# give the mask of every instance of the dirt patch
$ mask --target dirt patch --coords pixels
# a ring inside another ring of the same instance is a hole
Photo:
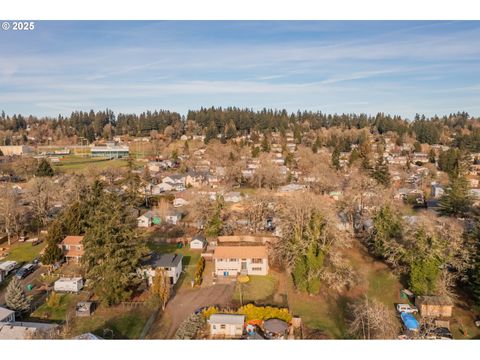
[[[224,283],[206,287],[191,289],[180,290],[169,302],[164,312],[159,314],[147,338],[154,339],[172,339],[181,322],[184,320],[199,307],[214,305],[219,305],[223,307],[230,307],[232,298],[234,291],[234,283]]]

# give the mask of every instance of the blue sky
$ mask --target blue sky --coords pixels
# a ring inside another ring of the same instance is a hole
[[[465,110],[474,115],[480,115],[480,22],[428,21],[242,21],[238,22],[186,21],[38,21],[34,32],[0,31],[0,108],[11,114],[16,113],[54,116],[60,113],[68,115],[71,111],[109,108],[116,112],[139,112],[149,109],[170,109],[186,115],[187,109],[196,109],[202,106],[237,106],[257,109],[269,107],[294,111],[298,109],[319,110],[330,113],[354,112],[399,114],[411,118],[418,112],[428,115],[441,114]]]

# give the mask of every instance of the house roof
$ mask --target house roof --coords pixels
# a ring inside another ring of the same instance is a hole
[[[194,240],[198,240],[203,242],[207,241],[206,240],[205,236],[201,234],[198,234],[192,237],[192,241]]]
[[[0,320],[2,320],[11,315],[11,314],[15,312],[11,310],[3,307],[0,307]]]
[[[85,236],[68,236],[66,237],[65,237],[61,244],[64,245],[80,245],[84,237]]]
[[[267,258],[267,251],[265,246],[217,246],[214,251],[213,258],[217,259],[234,258]]]
[[[446,296],[418,296],[417,299],[417,303],[420,305],[424,305],[422,304],[428,305],[449,306],[453,306],[453,304],[450,298]]]
[[[226,324],[239,325],[243,325],[243,324],[245,320],[245,316],[243,315],[231,314],[212,314],[209,319],[208,322],[212,324]]]
[[[183,257],[183,255],[174,253],[167,253],[163,254],[155,254],[151,255],[150,259],[147,260],[143,262],[143,265],[149,265],[155,268],[176,267],[182,261]]]

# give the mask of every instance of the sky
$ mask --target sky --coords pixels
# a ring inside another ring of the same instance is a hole
[[[186,114],[188,110],[211,106],[285,109],[289,111],[308,110],[330,113],[360,113],[375,114],[379,112],[401,115],[410,119],[418,112],[429,116],[464,111],[480,116],[480,21],[77,21],[36,21],[34,31],[0,31],[0,109],[10,114],[46,116],[67,115],[76,110],[101,110],[108,108],[115,112],[134,113],[157,109],[166,109]]]

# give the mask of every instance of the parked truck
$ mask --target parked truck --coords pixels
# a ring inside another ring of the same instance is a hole
[[[83,284],[83,280],[80,276],[75,278],[61,278],[54,283],[54,291],[59,292],[71,292],[76,293],[80,291],[83,287],[84,283]]]

